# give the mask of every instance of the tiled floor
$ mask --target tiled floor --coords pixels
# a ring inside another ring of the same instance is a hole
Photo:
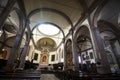
[[[61,80],[59,79],[53,74],[42,74],[40,80]]]

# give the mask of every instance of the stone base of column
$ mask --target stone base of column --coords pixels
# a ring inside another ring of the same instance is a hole
[[[63,67],[63,71],[65,71],[67,68],[68,67]]]
[[[15,70],[16,64],[15,63],[13,64],[8,64],[10,65],[6,64],[8,65],[3,68],[5,72],[14,72]]]
[[[101,65],[97,65],[97,72],[100,74],[108,74],[112,72],[107,68],[109,67],[102,65]]]
[[[69,70],[73,70],[73,66],[69,66],[67,67],[63,67],[63,69],[64,71]]]
[[[73,71],[79,71],[79,67],[73,66]]]
[[[20,71],[24,70],[24,68],[16,68],[15,71]]]
[[[13,68],[9,67],[5,67],[2,69],[6,72],[14,72],[16,70]]]

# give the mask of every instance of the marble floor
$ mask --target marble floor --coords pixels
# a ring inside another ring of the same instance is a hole
[[[61,80],[59,79],[53,74],[42,74],[40,80]]]

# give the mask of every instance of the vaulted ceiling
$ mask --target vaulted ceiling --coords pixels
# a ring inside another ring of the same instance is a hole
[[[38,49],[42,49],[42,46],[41,45],[48,43],[47,44],[47,45],[50,44],[49,46],[53,47],[54,48],[50,50],[55,50],[60,45],[63,40],[64,37],[68,34],[72,27],[73,27],[77,24],[81,24],[79,22],[82,17],[83,19],[83,16],[91,11],[91,12],[94,10],[101,0],[97,1],[95,0],[18,0],[16,4],[14,6],[21,9],[26,15],[26,16],[29,20],[29,26],[31,30],[33,40],[36,46],[39,42],[40,43],[39,45],[41,48],[36,48]],[[11,37],[15,36],[17,31],[19,28],[19,17],[15,11],[12,11],[9,15],[9,16],[6,21],[6,24],[4,28],[6,30],[7,36],[7,37]],[[119,9],[118,10],[119,6],[117,3],[117,1],[115,2],[111,0],[102,10],[100,13],[100,15],[98,18],[98,20],[104,20],[108,19],[112,16],[111,20],[112,19],[116,19],[114,21],[110,20],[113,22],[116,20],[118,19],[116,18],[114,18],[113,14],[118,13]],[[117,11],[113,13],[112,13],[108,16],[106,16],[108,12],[109,12],[115,8],[117,7]],[[5,3],[9,0],[3,0],[5,1],[1,1],[0,5],[3,7],[5,6]],[[84,33],[88,31],[86,31],[81,31],[81,33]],[[112,3],[113,5],[117,4],[117,6],[111,6]],[[23,42],[26,39],[24,35],[24,39]],[[32,41],[30,44],[31,45],[33,45]],[[10,28],[9,30],[8,27]],[[12,26],[10,27],[8,26]],[[47,46],[46,48],[48,48]],[[103,1],[105,0],[102,0]]]
[[[72,27],[76,27],[76,24],[80,24],[79,26],[81,25],[80,22],[80,20],[86,16],[86,14],[88,14],[94,10],[95,10],[96,6],[100,4],[101,0],[17,0],[17,3],[13,6],[21,9],[29,20],[29,26],[31,30],[32,36],[32,40],[35,44],[36,45],[39,43],[40,48],[37,47],[37,49],[42,49],[42,45],[44,44],[43,48],[46,44],[54,48],[50,50],[58,49],[57,48],[61,43],[62,42],[64,37],[68,34]],[[110,0],[108,1],[103,0],[101,1],[108,2],[103,8],[99,13],[98,18],[96,21],[106,21],[112,23],[114,26],[112,28],[115,26],[119,28],[117,19],[120,10],[119,7],[119,1]],[[12,39],[9,37],[15,37],[17,32],[19,28],[20,23],[19,20],[20,16],[18,16],[17,12],[13,11],[9,14],[4,26],[6,37]],[[8,0],[0,0],[0,10],[2,13],[2,9],[5,7]],[[78,34],[82,33],[86,34],[87,30],[83,30]],[[23,41],[27,40],[26,39],[26,35],[23,37]],[[32,41],[29,45],[33,45]],[[8,38],[7,40],[9,40]],[[48,48],[47,46],[46,48]],[[9,44],[9,41],[8,42]]]
[[[24,0],[24,4],[26,13],[28,16],[30,20],[30,27],[33,32],[32,31],[33,35],[34,42],[38,45],[39,42],[39,45],[44,45],[42,44],[47,43],[47,45],[52,44],[54,44],[52,45],[54,46],[50,45],[51,46],[54,48],[58,46],[59,46],[63,39],[69,32],[69,31],[73,25],[75,25],[77,21],[78,21],[81,16],[81,15],[83,12],[83,10],[79,0],[62,0],[58,1],[54,0]],[[43,24],[51,25],[57,28],[58,28],[59,31],[55,33],[51,35],[50,34],[56,31],[52,27],[47,26],[44,30],[44,31],[40,28],[44,27],[39,25],[45,25]],[[51,42],[51,40],[54,40],[54,43]],[[53,29],[51,31],[50,27],[51,28]],[[42,33],[44,32],[46,31],[46,33]],[[40,47],[39,49],[41,49]],[[52,50],[54,50],[53,48]],[[49,34],[46,34],[47,33]]]

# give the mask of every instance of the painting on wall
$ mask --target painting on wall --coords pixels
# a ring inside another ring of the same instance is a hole
[[[5,59],[7,55],[7,50],[3,49],[2,50],[0,53],[0,59]]]
[[[67,66],[72,66],[73,63],[72,60],[73,59],[72,54],[68,54],[67,57]]]
[[[38,58],[38,53],[34,53],[34,60],[37,60]]]
[[[40,52],[42,53],[40,58],[40,62],[43,64],[48,64],[49,56],[49,50],[45,48],[42,48],[44,49]]]
[[[55,61],[55,55],[51,55],[51,61]]]
[[[43,64],[47,64],[48,62],[48,55],[46,54],[41,54],[41,63]]]
[[[42,58],[42,62],[46,62],[47,60],[47,58],[45,54]]]
[[[89,56],[89,59],[94,59],[95,58],[94,53],[92,49],[88,50],[87,52]]]
[[[84,60],[88,59],[88,57],[87,52],[82,52],[81,54],[82,56],[83,61]]]
[[[91,59],[93,59],[94,58],[93,53],[94,52],[90,52],[89,54]]]

